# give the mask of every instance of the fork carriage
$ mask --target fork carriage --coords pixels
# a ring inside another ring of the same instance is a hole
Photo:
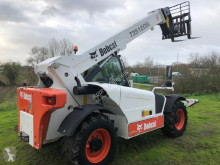
[[[171,39],[172,42],[174,42],[174,38],[187,35],[187,39],[191,39],[191,22],[190,7],[190,3],[191,2],[187,1],[171,7],[164,8],[163,13],[166,18],[166,23],[160,25],[163,35],[162,34],[162,39]]]

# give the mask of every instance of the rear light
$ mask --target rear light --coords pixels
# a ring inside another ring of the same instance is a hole
[[[46,97],[46,103],[49,105],[55,105],[56,103],[56,97],[55,96],[53,97]]]

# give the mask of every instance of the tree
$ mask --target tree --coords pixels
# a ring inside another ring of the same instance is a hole
[[[72,42],[67,39],[62,39],[64,40],[60,40],[60,55],[65,56],[63,55],[68,55],[73,53],[73,46],[75,46],[71,43]]]
[[[126,57],[124,56],[120,57],[122,58],[122,62],[125,68],[127,68],[129,65]]]
[[[189,60],[191,64],[194,68],[199,68],[199,67],[201,64],[201,58],[200,58],[198,53],[192,53],[189,55],[189,57],[190,55]]]
[[[147,67],[153,67],[153,59],[150,57],[146,57],[144,62],[144,66]]]
[[[54,38],[53,38],[48,42],[49,48],[49,53],[51,57],[54,57],[59,54],[59,42]]]
[[[58,55],[65,56],[63,55],[68,55],[73,53],[73,46],[74,46],[72,42],[71,41],[67,39],[63,39],[59,41],[58,41],[54,38],[52,38],[48,43],[49,47],[49,51],[50,57],[54,57]]]
[[[16,82],[15,84],[17,77],[18,79],[18,74],[21,67],[21,65],[19,63],[15,62],[8,62],[4,64],[3,65],[3,74],[7,79],[9,83],[10,87],[16,84]]]
[[[153,59],[150,58],[152,57],[146,57],[144,62],[144,66],[148,68],[149,70],[149,74],[152,75],[151,73],[151,69],[153,66]]]
[[[27,59],[27,63],[32,65],[33,66],[34,66],[40,62],[45,60],[45,59],[49,58],[48,48],[44,47],[36,47],[36,46],[32,48],[30,54],[32,56]]]
[[[69,40],[67,39],[57,40],[54,38],[52,38],[48,43],[49,48],[45,47],[40,47],[34,46],[31,50],[30,55],[31,55],[27,60],[26,62],[30,65],[34,66],[40,62],[46,60],[48,58],[54,57],[60,55],[62,56],[72,54],[73,52],[73,43]]]
[[[181,71],[182,77],[178,78],[175,80],[176,92],[185,93],[216,93],[220,91],[220,85],[219,87],[220,81],[220,69],[219,67],[220,55],[214,52],[212,52],[207,55],[200,56],[197,52],[197,54],[191,54],[190,63],[189,65],[190,69],[184,69]]]

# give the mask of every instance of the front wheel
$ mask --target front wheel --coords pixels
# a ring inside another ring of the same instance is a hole
[[[164,127],[162,128],[162,132],[166,135],[172,137],[177,137],[182,136],[186,129],[188,117],[187,118],[187,113],[186,108],[182,102],[178,101],[173,105],[171,112],[165,112],[164,117]]]
[[[87,120],[82,123],[78,131],[76,132],[74,137],[69,137],[65,140],[64,147],[64,153],[69,163],[67,164],[72,164],[91,165],[89,164],[103,165],[107,164],[113,160],[114,153],[116,149],[116,129],[114,126],[113,122],[110,121],[107,116],[100,114],[92,114]]]

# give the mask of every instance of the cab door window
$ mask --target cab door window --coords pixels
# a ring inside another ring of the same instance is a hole
[[[120,62],[118,58],[118,57],[113,56],[103,65],[98,73],[94,74],[90,80],[88,80],[86,81],[92,82],[96,82],[107,83],[116,84],[120,85],[127,86],[125,75],[125,74],[123,70]],[[87,71],[87,74],[92,74],[92,72],[99,66],[97,65],[91,68]]]

